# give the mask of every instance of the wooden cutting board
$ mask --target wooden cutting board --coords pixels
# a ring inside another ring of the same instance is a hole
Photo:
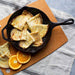
[[[53,29],[51,37],[46,47],[37,53],[33,56],[32,57],[30,62],[24,65],[18,70],[14,71],[10,69],[10,72],[8,73],[7,74],[6,69],[1,69],[4,74],[5,75],[11,75],[16,73],[24,69],[25,69],[30,66],[34,64],[39,61],[53,52],[67,42],[68,40],[60,26],[58,26]],[[57,21],[50,9],[46,3],[45,0],[39,0],[35,2],[28,5],[28,6],[33,7],[35,7],[41,10],[46,13],[46,14],[52,22],[57,22]],[[0,30],[0,45],[4,44],[4,43],[7,41],[3,40],[1,32],[2,28],[6,25],[8,20],[11,15],[8,16],[2,20],[0,22],[1,27]],[[14,49],[10,43],[10,50],[12,55],[15,54],[16,54],[17,50]],[[6,36],[6,32],[5,30],[5,34]]]

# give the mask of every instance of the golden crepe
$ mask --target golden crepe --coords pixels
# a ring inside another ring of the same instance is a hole
[[[11,55],[9,49],[9,43],[8,42],[4,44],[5,45],[0,46],[0,67],[5,68],[9,68],[9,66],[8,62],[9,58]]]
[[[24,26],[24,29],[28,29],[29,28],[27,22]]]
[[[9,68],[9,66],[8,62],[9,58],[5,56],[4,57],[0,57],[0,67],[5,68]]]
[[[33,33],[38,32],[41,38],[43,38],[46,34],[48,30],[48,24],[36,24],[32,26],[31,27],[31,32],[35,32]]]
[[[32,37],[35,39],[35,43],[34,41],[33,46],[36,46],[37,47],[42,45],[43,43],[42,39],[39,34],[38,32],[34,32],[36,33],[31,33]]]
[[[27,36],[26,34],[27,38],[26,36],[26,41],[21,41],[19,42],[19,46],[22,48],[28,48],[35,40],[27,30]]]
[[[0,57],[2,57],[6,55],[6,56],[10,57],[9,45],[8,41],[7,43],[6,43],[1,46],[0,47]]]
[[[26,33],[27,29],[25,29],[21,31],[17,29],[14,28],[11,32],[11,39],[17,41],[22,40],[26,40]]]
[[[31,26],[33,26],[35,24],[42,24],[43,22],[43,20],[41,14],[38,14],[34,16],[27,21],[29,27],[31,28]]]
[[[28,16],[27,19],[27,20],[31,17],[33,16],[29,11],[25,10],[21,13],[24,15]]]
[[[14,18],[11,23],[12,26],[20,30],[22,30],[25,24],[33,15],[29,12],[25,10],[24,10],[22,14]]]

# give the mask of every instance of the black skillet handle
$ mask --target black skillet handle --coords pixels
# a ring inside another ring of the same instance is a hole
[[[6,38],[5,38],[4,34],[4,30],[8,27],[6,25],[2,30],[2,35],[3,39],[10,42],[10,40]]]
[[[56,27],[54,26],[65,25],[70,25],[74,23],[74,20],[71,18],[68,19],[63,22],[59,23],[52,23],[52,28]]]

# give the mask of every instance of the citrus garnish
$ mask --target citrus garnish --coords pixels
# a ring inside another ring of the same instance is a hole
[[[29,54],[18,51],[17,54],[17,58],[18,62],[24,64],[30,61],[31,57],[31,55]]]
[[[17,57],[18,56],[14,55],[10,57],[9,60],[9,65],[11,69],[16,70],[18,69],[23,65],[17,61]]]

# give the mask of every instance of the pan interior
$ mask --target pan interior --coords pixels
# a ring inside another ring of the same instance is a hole
[[[27,10],[28,11],[34,15],[38,14],[39,12],[42,16],[43,20],[43,24],[49,24],[49,27],[46,35],[45,36],[44,38],[43,36],[43,44],[41,46],[37,47],[35,47],[31,45],[29,48],[25,49],[24,49],[19,46],[19,42],[13,41],[11,41],[11,44],[18,50],[22,50],[20,51],[31,53],[35,53],[40,50],[47,45],[48,42],[50,38],[51,32],[52,31],[51,24],[52,24],[48,17],[47,17],[45,13],[44,14],[41,10],[31,7],[22,7],[24,8],[20,9],[13,14],[10,18],[7,24],[7,33],[8,39],[12,40],[10,39],[10,35],[11,31],[14,27],[11,25],[10,24],[11,20],[22,13],[24,11],[22,10]]]

